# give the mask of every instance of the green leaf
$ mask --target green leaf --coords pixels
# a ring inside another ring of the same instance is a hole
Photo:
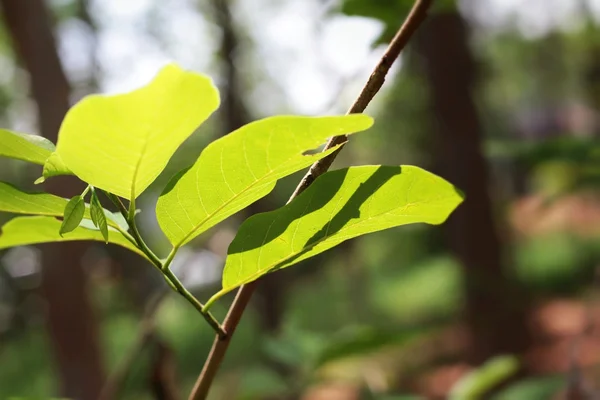
[[[4,182],[0,182],[0,211],[21,214],[56,216],[63,216],[67,200],[63,198],[47,193],[26,193],[9,184]]]
[[[104,210],[94,190],[92,193],[90,204],[90,210],[91,218],[93,223],[100,231],[105,240],[106,243],[108,243],[108,229],[107,220],[105,215]]]
[[[57,152],[53,152],[44,163],[42,177],[38,178],[35,182],[35,184],[39,184],[44,182],[48,178],[55,176],[64,175],[74,175],[66,166]]]
[[[55,149],[54,144],[48,140],[40,136],[21,133],[0,129],[0,155],[33,163],[43,165],[46,160]]]
[[[18,214],[41,215],[59,217],[63,217],[65,208],[69,200],[52,194],[39,192],[37,193],[27,193],[20,190],[12,185],[0,181],[0,212],[6,212]],[[107,210],[104,210],[104,214],[108,217],[108,224],[118,229],[125,231],[129,229],[128,224],[120,214],[114,214]],[[84,218],[90,218],[90,208],[86,203],[86,208]]]
[[[277,210],[252,216],[243,223],[229,248],[222,281],[223,289],[210,299],[208,303],[239,286],[255,280],[268,272],[287,267],[331,248],[347,240],[364,234],[411,223],[441,224],[462,201],[463,197],[455,187],[441,178],[417,167],[409,166],[363,166],[343,169],[327,173],[318,178],[309,188],[289,204]]]
[[[455,384],[451,390],[449,398],[452,400],[478,399],[482,398],[492,389],[503,382],[518,371],[519,367],[519,363],[516,356],[499,356],[492,359],[479,368],[462,378]]]
[[[61,221],[53,217],[41,216],[15,217],[2,227],[0,235],[0,249],[3,249],[18,246],[52,242],[60,242],[84,240],[99,241],[105,242],[101,231],[88,229],[82,226],[76,227],[73,231],[60,235],[59,230],[61,226]],[[130,242],[119,232],[110,227],[110,233],[109,242],[115,244],[119,245],[135,252],[146,258],[142,252]],[[82,223],[89,221],[84,219]]]
[[[61,227],[59,232],[61,235],[72,231],[78,227],[84,216],[85,210],[85,204],[83,199],[80,195],[72,197],[66,205],[64,211],[64,215]]]
[[[205,121],[218,106],[219,98],[217,91],[208,77],[183,70],[173,63],[163,68],[149,84],[130,93],[112,96],[96,95],[86,97],[68,112],[60,129],[57,147],[57,152],[67,168],[84,181],[94,186],[130,200],[139,196],[158,176],[181,143],[192,134],[201,123]]]
[[[275,186],[277,180],[304,168],[333,152],[335,148],[323,153],[305,154],[320,146],[328,137],[362,131],[370,127],[374,121],[366,115],[355,114],[346,116],[328,117],[304,117],[282,116],[268,118],[251,123],[213,142],[205,148],[194,165],[176,175],[169,183],[158,200],[156,211],[159,225],[174,246],[179,247],[216,224],[268,194]]]

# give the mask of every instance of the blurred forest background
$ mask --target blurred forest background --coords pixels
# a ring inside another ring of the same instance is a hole
[[[496,399],[553,399],[600,392],[600,87],[600,0],[439,0],[367,112],[377,120],[370,132],[353,138],[334,164],[415,164],[436,172],[465,191],[468,199],[442,227],[414,225],[358,238],[293,268],[266,276],[244,317],[212,391],[212,399],[329,400],[446,398],[457,382],[482,365],[499,359],[518,363],[509,380],[495,390]],[[139,202],[141,226],[155,247],[167,249],[167,242],[153,222],[154,203],[164,184],[176,171],[192,163],[206,143],[254,119],[277,114],[344,114],[413,3],[407,0],[0,0],[0,127],[43,135],[55,141],[61,120],[69,106],[88,93],[119,93],[147,83],[167,60],[212,76],[221,90],[222,108],[182,146],[163,174]],[[85,400],[96,400],[106,381],[110,382],[105,399],[177,399],[188,395],[212,343],[213,332],[188,303],[168,291],[161,277],[140,258],[112,246],[72,243],[13,249],[0,253],[0,399],[64,397]],[[246,215],[237,215],[194,241],[191,250],[179,252],[174,270],[202,301],[217,290],[226,247]],[[32,190],[40,171],[17,161],[0,160],[0,179]],[[284,205],[301,174],[282,180],[273,193],[250,208],[252,214]],[[45,188],[66,197],[82,190],[73,180],[56,178]],[[231,296],[216,304],[214,313],[223,318]]]

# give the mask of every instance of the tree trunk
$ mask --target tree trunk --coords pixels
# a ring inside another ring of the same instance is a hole
[[[96,399],[104,379],[97,327],[87,290],[86,277],[80,261],[87,246],[81,242],[46,245],[42,246],[44,267],[43,271],[42,290],[48,304],[47,328],[57,367],[57,374],[60,379],[60,395],[79,400]],[[69,86],[60,62],[52,32],[49,13],[42,0],[1,0],[5,20],[16,50],[29,73],[32,94],[37,104],[39,125],[42,135],[55,142],[61,122],[69,107]],[[46,189],[66,197],[83,188],[72,180],[55,178],[49,181]]]
[[[434,14],[424,28],[423,35],[418,43],[430,92],[431,112],[438,149],[439,174],[457,186],[466,193],[466,200],[452,216],[446,225],[450,250],[462,264],[464,271],[466,302],[466,322],[469,329],[470,343],[466,357],[469,362],[478,365],[494,355],[506,353],[522,353],[530,342],[526,319],[526,300],[516,284],[509,279],[503,269],[503,250],[501,241],[494,225],[493,208],[488,191],[488,176],[486,162],[482,152],[482,129],[472,94],[476,73],[476,64],[468,46],[468,35],[466,23],[457,12]]]

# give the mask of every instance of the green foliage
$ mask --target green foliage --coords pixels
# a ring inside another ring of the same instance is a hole
[[[18,246],[54,242],[61,242],[81,240],[101,241],[105,241],[100,231],[94,229],[90,220],[83,219],[82,225],[63,235],[59,233],[62,222],[52,217],[40,216],[26,216],[14,218],[2,226],[2,233],[0,236],[0,249],[8,248]],[[110,233],[109,242],[126,248],[144,256],[143,252],[136,247],[121,233],[115,229],[109,227]]]
[[[600,184],[600,170],[597,165],[600,160],[600,143],[597,138],[593,138],[570,136],[563,136],[540,141],[523,142],[512,140],[495,140],[488,143],[487,153],[492,157],[513,159],[533,174],[531,178],[533,184],[536,188],[536,192],[542,192],[550,197],[554,197],[587,188],[597,188]]]
[[[533,399],[549,399],[553,398],[561,388],[564,388],[566,378],[562,375],[556,376],[538,377],[526,379],[514,384],[502,391],[497,395],[493,397],[493,400]]]
[[[395,273],[376,278],[377,290],[372,292],[373,303],[377,305],[385,316],[407,323],[414,323],[415,319],[421,321],[442,318],[451,315],[462,306],[462,290],[463,284],[460,264],[454,258],[437,256],[426,258],[419,262],[415,262],[396,269]],[[399,298],[398,293],[403,293]]]
[[[412,329],[391,330],[377,329],[370,327],[359,327],[357,328],[343,331],[330,338],[328,342],[315,357],[315,366],[319,367],[329,362],[341,360],[347,358],[354,357],[380,351],[386,347],[402,345],[412,340],[420,338],[433,330],[419,327]]]
[[[150,84],[130,93],[112,96],[95,95],[86,97],[68,112],[60,128],[57,151],[65,166],[81,179],[94,186],[130,200],[139,196],[161,172],[179,145],[192,134],[199,125],[209,117],[219,104],[219,96],[210,79],[194,73],[185,71],[174,65],[168,65],[162,69]]]
[[[230,246],[223,275],[223,289],[215,295],[215,299],[241,285],[252,281],[269,272],[289,266],[320,253],[356,236],[406,224],[421,222],[432,224],[441,224],[462,201],[462,195],[452,185],[440,178],[417,167],[405,166],[400,167],[362,166],[329,172],[320,177],[303,193],[288,205],[272,212],[256,215],[244,222]]]
[[[42,165],[54,150],[55,148],[54,144],[43,137],[0,129],[0,156],[8,157]]]
[[[367,129],[372,125],[372,119],[364,114],[340,117],[324,117],[318,118],[285,116],[268,118],[251,123],[208,145],[193,166],[177,174],[166,187],[157,204],[157,218],[162,229],[175,247],[179,247],[221,221],[268,194],[275,186],[277,180],[306,167],[334,151],[337,147],[312,155],[305,155],[306,152],[319,146],[330,136],[349,134]]]
[[[84,201],[81,195],[77,195],[70,199],[66,205],[64,211],[64,215],[62,223],[59,232],[61,236],[66,233],[70,232],[77,228],[83,219],[85,208]]]
[[[36,215],[63,217],[68,200],[48,193],[39,192],[35,193],[27,193],[22,191],[10,184],[0,181],[0,212],[6,212],[15,214]],[[118,230],[128,231],[128,223],[118,216],[105,209],[103,211],[108,218],[107,224]],[[87,204],[83,217],[87,219],[91,218],[90,208]]]
[[[66,199],[47,193],[26,193],[9,184],[4,182],[0,182],[0,211],[8,212],[18,214],[44,215],[51,216],[62,216],[67,203]]]
[[[450,183],[417,167],[405,166],[368,166],[348,168],[324,174],[288,205],[275,211],[254,216],[244,223],[229,249],[223,277],[223,288],[204,306],[189,293],[169,268],[178,248],[199,234],[269,193],[280,179],[304,168],[337,150],[313,153],[327,138],[366,130],[374,123],[369,116],[305,117],[283,116],[268,118],[249,124],[207,146],[193,165],[177,174],[169,183],[159,198],[156,211],[159,224],[174,247],[166,259],[159,259],[144,241],[137,227],[135,200],[158,176],[181,143],[218,107],[220,97],[209,78],[168,65],[147,85],[130,93],[113,96],[89,96],[74,106],[67,114],[60,129],[57,147],[29,136],[5,132],[9,140],[0,142],[0,154],[44,165],[41,181],[55,175],[74,174],[89,185],[83,193],[69,200],[45,193],[25,193],[8,184],[0,183],[0,211],[32,215],[14,218],[2,227],[0,249],[22,245],[79,240],[101,241],[122,246],[142,255],[158,269],[170,285],[199,311],[214,329],[222,333],[220,325],[206,309],[221,295],[274,270],[290,266],[354,237],[401,225],[422,222],[430,224],[441,224],[462,200],[462,195]],[[119,217],[101,207],[97,191],[103,191],[119,210]],[[91,190],[90,206],[83,200]],[[119,197],[129,200],[128,209]]]
[[[43,172],[41,177],[35,181],[36,184],[43,183],[46,179],[54,176],[65,175],[74,175],[66,166],[57,152],[53,152],[48,158],[43,165]]]
[[[499,356],[489,361],[479,368],[461,379],[452,389],[450,395],[451,400],[473,400],[482,398],[485,394],[493,388],[498,385],[517,372],[519,365],[518,360],[513,356]]]
[[[49,400],[49,394],[54,393],[57,371],[53,364],[48,342],[44,331],[24,330],[10,340],[3,340],[2,360],[18,360],[18,362],[11,362],[5,361],[0,363],[0,382],[2,382],[2,399],[12,399]],[[29,372],[25,375],[23,371]]]

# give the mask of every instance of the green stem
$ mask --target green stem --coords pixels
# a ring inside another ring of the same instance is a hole
[[[221,290],[213,295],[205,304],[203,310],[204,312],[208,312],[209,308],[220,298],[225,294],[228,292],[226,291]]]
[[[174,258],[177,251],[178,251],[178,247],[173,247],[172,249],[163,263],[163,269],[169,269],[170,266]]]
[[[128,223],[131,231],[131,235],[127,233],[125,236],[128,240],[132,239],[134,244],[147,256],[154,266],[158,268],[161,272],[166,281],[172,289],[181,295],[199,311],[204,318],[220,337],[225,338],[226,334],[220,324],[212,314],[204,309],[204,305],[189,292],[172,272],[169,267],[173,259],[178,248],[173,248],[165,261],[161,261],[157,256],[147,245],[141,236],[135,221],[135,206],[133,200],[130,204],[129,211],[116,195],[104,191],[107,196],[119,209],[119,210]]]
[[[85,198],[85,197],[92,187],[91,185],[87,185],[87,186],[83,192],[82,191],[81,198]]]
[[[185,288],[181,282],[172,271],[168,268],[164,268],[163,273],[168,280],[175,286],[178,292],[185,298],[201,313],[204,318],[212,327],[217,333],[220,337],[224,339],[227,335],[223,329],[220,324],[210,312],[204,310],[204,305],[199,301]]]
[[[139,247],[150,259],[154,264],[162,270],[163,268],[163,263],[154,252],[150,249],[142,238],[140,233],[134,220],[127,221],[129,222],[131,233],[133,237],[136,241]]]
[[[127,221],[128,219],[128,213],[127,209],[123,203],[119,198],[119,197],[111,193],[104,191],[102,192],[118,207],[119,211]]]
[[[128,216],[124,217],[129,221],[134,221],[136,212],[136,209],[135,198],[132,198],[129,203]]]
[[[131,216],[131,209],[136,206],[130,206],[129,214],[127,209],[119,198],[115,195],[111,193],[105,192],[105,193],[109,198],[119,209],[119,210],[129,225],[131,232],[131,236],[134,238],[135,242],[139,249],[147,255],[151,262],[161,270],[163,265],[162,261],[158,257],[147,245],[144,241],[136,225],[134,217]]]

